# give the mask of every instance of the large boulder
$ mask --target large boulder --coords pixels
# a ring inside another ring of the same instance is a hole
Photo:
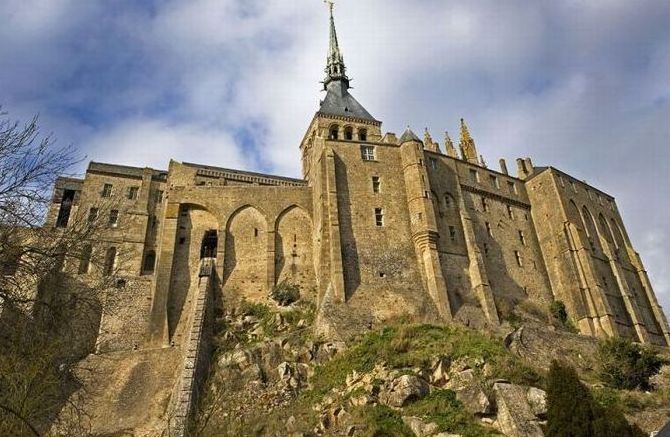
[[[509,383],[494,383],[494,389],[498,410],[497,421],[501,431],[508,437],[543,437],[544,435],[530,406],[527,399],[527,388]]]
[[[527,399],[532,412],[537,417],[541,419],[545,419],[547,414],[547,393],[543,390],[534,387],[530,387],[527,392]]]
[[[456,392],[456,397],[463,405],[466,410],[472,414],[480,416],[492,414],[492,406],[487,396],[479,384],[474,384],[457,391]]]
[[[389,383],[380,394],[380,402],[391,407],[401,407],[414,400],[422,398],[429,392],[429,385],[425,380],[413,375],[403,375],[396,378]]]
[[[412,416],[403,416],[402,419],[405,424],[412,430],[416,437],[427,437],[432,436],[436,434],[438,430],[438,426],[434,423],[425,423],[421,418]]]

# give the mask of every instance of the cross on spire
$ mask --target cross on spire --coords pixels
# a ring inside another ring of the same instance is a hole
[[[326,74],[326,78],[324,81],[324,88],[327,89],[329,83],[335,81],[340,81],[349,89],[349,79],[346,74],[346,65],[345,67],[343,56],[339,47],[333,12],[334,6],[334,0],[324,0],[324,3],[328,5],[330,12],[330,33],[329,50],[327,58]]]

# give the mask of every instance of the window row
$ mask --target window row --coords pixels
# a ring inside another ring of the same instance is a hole
[[[106,249],[102,262],[102,269],[101,271],[104,276],[110,276],[116,273],[118,269],[118,264],[119,256],[117,247],[113,246]],[[79,261],[78,274],[86,274],[90,273],[93,262],[93,247],[89,244],[82,249]],[[142,262],[141,275],[153,274],[155,268],[156,254],[154,250],[148,250],[144,256]]]
[[[330,126],[328,138],[332,140],[336,140],[340,139],[340,132],[341,130],[340,126],[335,124]],[[341,138],[349,141],[354,140],[354,128],[350,126],[345,126]],[[367,129],[359,128],[357,131],[357,140],[362,141],[367,141]]]
[[[600,205],[605,205],[605,200],[600,193],[595,193],[587,188],[584,188],[590,200],[594,201],[597,200]],[[569,179],[570,190],[571,189],[573,193],[578,193],[578,188],[577,184],[574,179]],[[566,187],[565,177],[559,174],[557,176],[559,183],[562,188]],[[607,199],[608,206],[610,210],[614,211],[614,203],[612,199]]]
[[[131,186],[127,188],[125,197],[130,200],[135,200],[139,197],[140,186]],[[105,183],[100,194],[104,198],[108,198],[112,197],[114,190],[113,184]],[[154,199],[156,203],[161,203],[163,199],[163,190],[154,190]]]
[[[490,187],[497,190],[501,190],[500,182],[498,176],[489,173],[489,183]],[[474,169],[469,170],[470,175],[470,179],[471,183],[476,184],[481,184],[480,175],[478,170]],[[516,182],[507,180],[507,189],[511,195],[512,194],[517,195],[518,193]]]

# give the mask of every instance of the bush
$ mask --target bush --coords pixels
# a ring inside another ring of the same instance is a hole
[[[650,350],[623,338],[613,338],[600,342],[598,355],[599,361],[599,375],[602,382],[613,388],[622,389],[637,389],[650,390],[649,377],[657,373],[664,362],[657,354]]]
[[[552,301],[550,305],[550,312],[553,317],[563,325],[566,325],[568,321],[568,316],[567,311],[565,305],[562,301]]]
[[[582,384],[573,368],[553,361],[549,371],[547,392],[548,398],[548,412],[547,437],[608,437],[612,436],[623,437],[641,437],[645,435],[638,427],[629,425],[621,411],[613,404],[601,405],[596,402],[587,387]]]
[[[286,281],[283,281],[278,284],[274,286],[269,296],[274,300],[281,306],[287,306],[292,304],[300,299],[300,290],[298,285],[290,283]]]

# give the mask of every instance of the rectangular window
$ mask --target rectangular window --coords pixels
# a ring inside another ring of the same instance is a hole
[[[519,239],[523,246],[524,245],[525,247],[526,243],[525,236],[523,231],[521,230],[518,231],[519,237]]]
[[[482,210],[485,212],[487,212],[489,211],[489,207],[487,199],[485,197],[481,197]]]
[[[110,212],[108,225],[110,226],[108,227],[116,228],[118,225],[119,211],[117,210],[111,210]]]
[[[98,216],[98,208],[90,208],[88,218],[88,222],[91,223],[95,222]]]
[[[437,167],[437,159],[433,158],[429,158],[430,165],[432,169],[436,169]]]
[[[374,193],[379,193],[380,191],[381,186],[380,177],[378,176],[373,176],[372,179],[372,189]]]
[[[384,225],[384,217],[382,208],[375,208],[374,213],[376,226],[380,227]]]
[[[509,205],[507,205],[507,209],[508,217],[513,220],[514,220],[515,217],[513,207]]]
[[[371,161],[375,160],[374,146],[361,146],[361,156],[363,160]]]
[[[517,190],[516,185],[513,181],[508,181],[507,183],[510,194],[517,194]]]
[[[523,266],[523,262],[521,254],[517,251],[514,251],[515,258],[518,266],[521,267]]]
[[[489,176],[491,185],[494,188],[499,189],[499,184],[498,179],[496,176],[492,175]]]
[[[163,199],[163,191],[161,190],[156,190],[155,195],[156,193],[156,195],[155,199],[156,203],[162,203]]]
[[[449,226],[449,230],[450,238],[452,242],[456,240],[456,230],[454,226]]]
[[[112,184],[104,184],[103,189],[100,197],[107,198],[111,197],[113,188]]]
[[[472,169],[468,172],[470,172],[470,178],[472,183],[479,183],[479,176],[477,170]]]
[[[489,222],[485,222],[485,225],[487,233],[489,237],[493,237],[492,230],[491,226]]]
[[[139,191],[139,187],[133,186],[135,187],[129,187],[128,190],[127,197],[129,200],[133,200],[137,199]]]

